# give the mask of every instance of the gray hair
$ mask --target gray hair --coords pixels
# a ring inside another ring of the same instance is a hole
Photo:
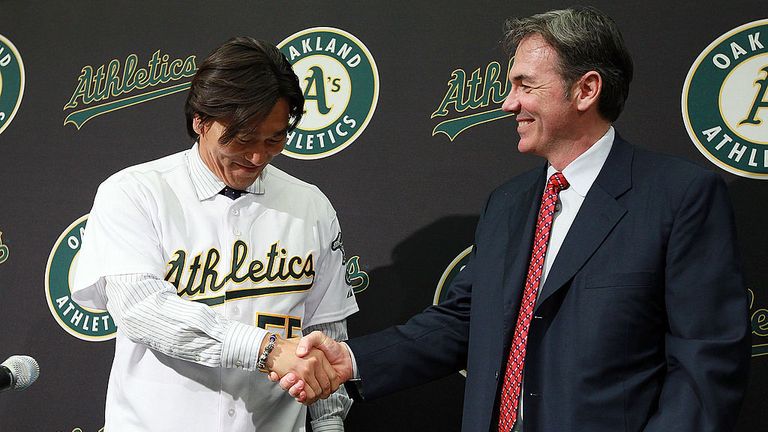
[[[603,81],[598,107],[600,114],[610,122],[615,121],[623,109],[633,75],[633,63],[616,23],[607,15],[592,7],[575,7],[566,9],[550,11],[525,18],[512,18],[506,22],[504,44],[509,53],[514,53],[516,47],[525,37],[536,34],[540,36],[557,52],[559,59],[559,72],[568,89],[588,71],[595,71],[599,73]]]

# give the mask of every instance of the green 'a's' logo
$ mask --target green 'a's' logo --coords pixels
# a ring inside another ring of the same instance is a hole
[[[48,260],[45,277],[46,295],[49,308],[53,316],[61,327],[71,335],[83,340],[92,341],[102,341],[114,338],[117,327],[108,312],[83,307],[73,301],[71,297],[71,288],[78,255],[81,246],[87,220],[87,214],[73,222],[60,236],[55,243]]]
[[[683,118],[688,134],[702,154],[718,166],[736,175],[759,179],[768,179],[768,42],[760,37],[768,32],[768,20],[760,20],[743,25],[722,35],[707,47],[698,57],[692,66],[685,81],[682,94],[682,108]]]
[[[25,83],[25,77],[24,68],[21,56],[15,46],[6,38],[0,34],[0,134],[8,127],[18,111],[23,95]]]
[[[375,61],[366,46],[352,34],[339,29],[327,27],[315,27],[298,32],[286,38],[278,46],[291,63],[299,79],[305,98],[305,113],[298,127],[289,134],[283,153],[290,157],[301,159],[318,159],[338,153],[358,139],[372,117],[377,104],[379,91],[379,77]]]

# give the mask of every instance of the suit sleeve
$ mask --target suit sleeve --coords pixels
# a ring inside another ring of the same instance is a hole
[[[739,266],[733,216],[725,184],[715,173],[707,172],[693,179],[685,193],[673,222],[666,253],[665,290],[666,311],[668,318],[668,332],[665,337],[667,370],[657,410],[645,428],[645,432],[664,432],[673,430],[684,432],[720,432],[733,430],[747,383],[750,348],[747,296]]]
[[[365,400],[369,400],[444,377],[466,368],[473,280],[473,268],[478,247],[475,243],[467,265],[455,278],[449,287],[446,297],[440,304],[429,307],[402,325],[394,326],[376,333],[351,339],[347,343],[354,355],[361,381],[352,390],[352,394]],[[482,230],[484,217],[493,198],[490,198],[479,221],[476,236]]]
[[[369,400],[434,380],[458,371],[466,366],[470,308],[471,302],[472,260],[469,264],[459,273],[450,287],[446,300],[419,313],[402,325],[395,326],[373,334],[351,339],[347,343],[354,354],[361,380],[358,390],[360,397]]]

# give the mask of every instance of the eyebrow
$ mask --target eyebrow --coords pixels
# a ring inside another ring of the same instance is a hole
[[[288,126],[285,127],[285,128],[279,131],[272,135],[273,137],[280,136],[286,134],[287,134],[288,128]]]
[[[245,133],[241,133],[237,135],[236,134],[236,138],[244,141],[248,141],[251,137],[253,134],[253,130],[250,131]],[[288,129],[288,125],[285,128],[278,131],[277,131],[270,136],[270,138],[276,137],[287,134]]]
[[[532,78],[528,75],[524,74],[519,74],[512,77],[513,82],[514,81],[523,81],[527,80],[530,81],[531,79]]]

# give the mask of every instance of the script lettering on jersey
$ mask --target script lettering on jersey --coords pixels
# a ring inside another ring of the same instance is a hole
[[[231,260],[224,269],[220,269],[221,253],[215,247],[189,258],[187,251],[181,249],[177,250],[169,262],[165,279],[176,287],[179,297],[194,297],[205,296],[216,293],[229,283],[240,284],[251,282],[255,284],[278,281],[282,282],[294,280],[303,282],[303,286],[310,287],[314,279],[314,259],[311,252],[304,257],[297,255],[290,256],[287,250],[281,247],[278,242],[273,243],[263,259],[255,259],[248,262],[248,244],[238,239],[232,246]]]

